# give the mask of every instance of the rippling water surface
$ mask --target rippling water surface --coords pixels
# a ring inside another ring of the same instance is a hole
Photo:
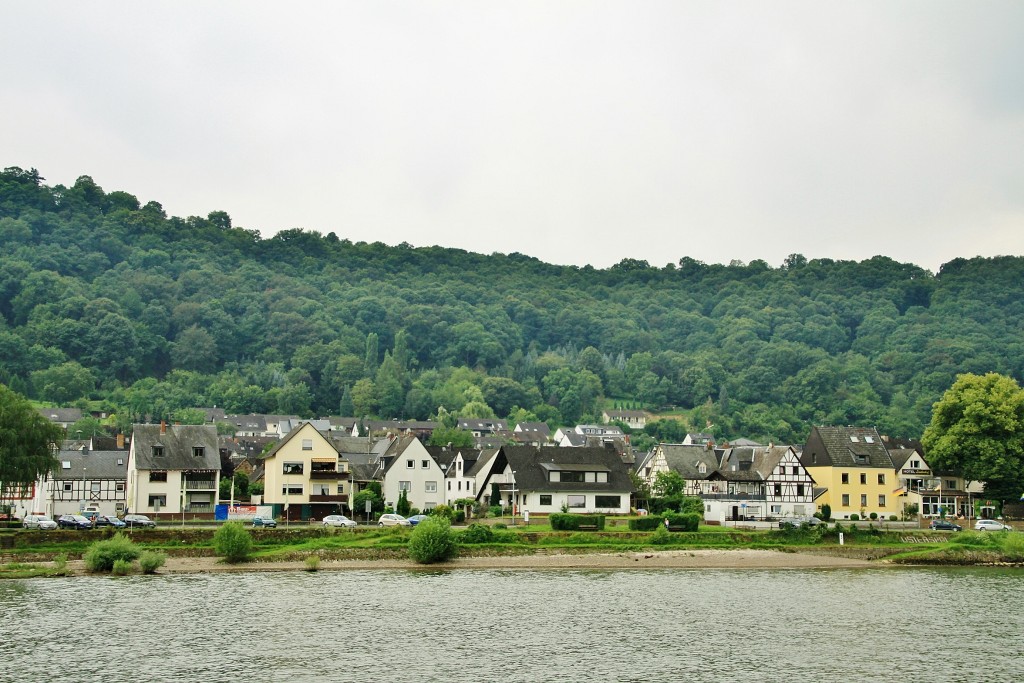
[[[675,570],[647,571],[343,571],[30,580],[0,582],[0,681],[185,681],[189,682],[308,681],[536,682],[559,681],[1012,681],[1024,677],[1024,574],[1018,571],[902,569],[838,570]]]

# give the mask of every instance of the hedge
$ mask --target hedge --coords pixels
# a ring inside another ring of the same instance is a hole
[[[668,520],[669,525],[673,527],[681,527],[680,531],[689,532],[694,532],[698,531],[699,524],[702,518],[701,515],[692,513],[682,514],[667,513],[663,516]]]
[[[631,531],[652,531],[659,527],[663,526],[665,518],[660,515],[647,515],[639,518],[629,520],[628,526]]]
[[[583,515],[563,513],[554,513],[549,516],[549,520],[552,530],[557,531],[578,531],[580,526],[596,526],[596,530],[605,530],[605,515]]]

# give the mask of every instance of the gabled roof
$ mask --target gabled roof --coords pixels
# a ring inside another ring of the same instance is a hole
[[[549,425],[545,422],[522,422],[516,424],[514,431],[531,434],[539,434],[545,436],[550,435],[551,431]]]
[[[238,431],[255,432],[262,432],[266,431],[266,420],[264,415],[259,415],[251,414],[249,415],[225,415],[223,421],[233,424]]]
[[[295,427],[291,430],[274,445],[263,457],[264,460],[274,457],[279,450],[300,434],[307,433],[314,431],[329,445],[336,455],[338,452],[336,445],[329,437],[329,432],[316,429],[312,420]],[[305,424],[310,424],[311,430],[304,429]]]
[[[93,480],[104,479],[125,481],[127,477],[127,471],[128,453],[122,450],[108,451],[91,451],[87,450],[61,450],[57,458],[59,462],[58,467],[53,471],[52,478],[57,481],[66,480]]]
[[[703,445],[661,444],[660,448],[665,458],[666,464],[670,470],[679,473],[684,479],[693,480],[704,480],[719,467],[719,460],[715,452]],[[707,471],[702,473],[699,468],[702,463]]]
[[[80,408],[39,408],[38,411],[42,416],[54,422],[65,423],[73,423],[79,420],[83,417],[83,413]]]
[[[876,429],[872,427],[850,427],[817,426],[812,429],[800,460],[805,467],[833,466],[834,467],[895,469],[893,461]]]
[[[903,468],[911,457],[915,455],[920,458],[925,466],[930,469],[920,452],[912,448],[899,448],[895,449],[889,449],[889,454],[892,459],[894,467],[897,469]],[[924,469],[925,467],[920,468]]]
[[[212,425],[168,425],[162,433],[162,425],[152,424],[135,424],[133,428],[132,450],[135,468],[142,470],[220,470],[220,460],[216,428]],[[154,446],[162,446],[163,455],[159,456],[154,455]],[[194,448],[203,448],[201,456],[194,455]]]
[[[515,473],[516,487],[524,490],[543,491],[602,491],[631,492],[633,487],[627,468],[615,451],[602,448],[578,448],[503,446],[498,456],[500,468],[502,456]],[[549,471],[554,470],[608,472],[608,483],[584,482],[549,482]]]

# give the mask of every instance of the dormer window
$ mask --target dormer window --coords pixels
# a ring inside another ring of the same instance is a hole
[[[202,458],[205,454],[205,448],[200,446],[201,447],[193,447],[192,450],[193,457]]]
[[[165,453],[164,452],[164,447],[161,445],[154,445],[152,448],[152,455],[155,457],[163,457]]]
[[[702,474],[704,474],[707,472],[707,468],[706,464],[702,462],[702,463],[699,464],[698,468],[698,472]]]

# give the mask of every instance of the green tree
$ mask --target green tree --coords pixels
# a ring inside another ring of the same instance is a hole
[[[685,481],[679,473],[674,471],[664,471],[656,473],[654,484],[652,488],[654,493],[660,497],[673,498],[682,496],[685,488]]]
[[[42,475],[54,469],[58,463],[55,455],[64,436],[63,429],[58,425],[51,422],[34,409],[29,401],[4,385],[0,385],[0,492],[7,486],[16,487],[31,485]]]
[[[433,446],[445,446],[450,444],[454,448],[472,448],[474,445],[474,438],[472,432],[456,428],[438,427],[431,434],[428,445]]]
[[[410,515],[411,505],[408,500],[407,489],[401,489],[398,500],[396,504],[396,512],[400,515],[406,516]]]
[[[217,555],[224,557],[224,561],[230,563],[237,563],[249,561],[253,547],[253,541],[251,535],[241,522],[225,522],[215,533],[213,539],[214,548]]]
[[[408,548],[410,557],[417,563],[426,564],[446,561],[457,555],[457,543],[449,522],[445,517],[432,515],[420,522],[413,530],[409,537]]]
[[[88,369],[73,360],[59,365],[32,372],[31,377],[31,383],[36,396],[40,399],[62,405],[66,405],[80,398],[88,398],[96,385],[95,375]]]
[[[1019,496],[1024,490],[1024,392],[1014,379],[995,373],[981,375],[961,374],[934,406],[931,422],[924,432],[922,442],[933,469],[954,471],[969,481],[986,481],[986,490],[995,489],[1014,492]]]

